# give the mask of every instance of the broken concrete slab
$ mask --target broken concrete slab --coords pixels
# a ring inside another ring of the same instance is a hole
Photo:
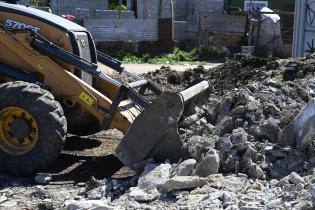
[[[112,206],[110,205],[108,200],[82,200],[78,201],[74,200],[67,200],[64,205],[63,210],[78,210],[89,209],[93,209],[112,210],[118,210],[122,208],[123,207],[117,206]]]
[[[300,184],[304,184],[305,183],[303,178],[298,174],[296,172],[292,172],[289,177],[289,181],[296,185],[302,183]]]
[[[160,194],[156,188],[148,190],[145,190],[138,187],[134,187],[130,188],[129,198],[139,202],[150,202],[155,200],[159,198]]]
[[[138,181],[138,183],[137,187],[145,189],[152,189],[157,188],[165,183],[169,180],[170,174],[172,168],[170,164],[160,164],[148,163],[146,166],[144,171],[140,177]]]
[[[189,159],[184,161],[179,164],[176,170],[176,174],[179,176],[186,176],[190,175],[190,174],[194,168],[197,162],[195,159]]]
[[[209,150],[208,153],[206,153],[205,157],[202,158],[196,166],[195,175],[202,177],[206,177],[212,174],[217,174],[219,170],[220,164],[220,158],[219,153],[217,150],[211,149],[213,150]]]
[[[197,176],[175,176],[167,181],[167,182],[160,186],[159,191],[163,193],[168,193],[172,191],[184,190],[191,189],[204,186],[208,182],[206,178],[202,178]]]

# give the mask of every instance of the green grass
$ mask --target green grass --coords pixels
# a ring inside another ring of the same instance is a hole
[[[203,48],[205,47],[199,49],[195,48],[195,49],[189,51],[185,51],[178,48],[174,49],[173,53],[165,54],[161,55],[143,54],[141,55],[132,53],[120,52],[110,55],[119,60],[123,61],[123,63],[131,63],[140,64],[144,63],[153,64],[179,64],[183,63],[194,64],[204,64],[210,61],[223,61],[226,55],[218,48]]]

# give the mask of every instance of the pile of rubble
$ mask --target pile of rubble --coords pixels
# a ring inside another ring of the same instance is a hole
[[[85,187],[82,187],[81,194],[73,199],[65,201],[64,205],[64,209],[72,210],[77,209],[96,209],[100,208],[109,209],[213,209],[241,209],[243,210],[252,209],[312,209],[315,202],[315,185],[313,181],[315,178],[315,173],[302,177],[295,172],[279,180],[275,179],[268,180],[251,179],[247,175],[242,173],[237,174],[214,174],[206,177],[202,177],[191,175],[197,166],[195,160],[189,159],[177,165],[148,163],[143,173],[138,177],[138,181],[134,183],[135,179],[119,182],[116,180],[90,181]],[[116,192],[122,192],[121,190],[125,191],[116,199],[112,199]],[[92,181],[93,183],[94,189],[90,187]]]
[[[287,175],[292,171],[307,174],[315,162],[313,158],[314,150],[313,142],[298,142],[301,140],[295,138],[293,131],[294,124],[293,120],[314,95],[314,81],[312,77],[315,67],[315,59],[311,56],[307,58],[296,60],[270,60],[244,55],[236,55],[235,58],[216,68],[207,71],[201,67],[181,73],[173,71],[165,66],[155,72],[147,74],[146,77],[154,81],[166,89],[171,89],[167,86],[173,86],[173,89],[181,89],[194,80],[200,78],[208,79],[212,87],[212,93],[206,105],[200,107],[196,107],[195,114],[185,118],[181,125],[180,132],[191,157],[195,159],[199,165],[212,165],[205,171],[200,169],[196,170],[196,175],[203,176],[209,175],[213,172],[213,162],[217,162],[217,155],[222,160],[215,171],[225,173],[232,173],[242,172],[256,178],[280,178]],[[211,156],[214,161],[208,162]]]
[[[202,67],[180,73],[172,70],[168,67],[163,67],[159,70],[145,75],[166,90],[176,91],[190,85],[193,80],[201,78],[209,80],[212,86],[212,93],[205,105],[197,106],[192,115],[186,117],[180,124],[180,133],[190,158],[174,165],[168,163],[158,164],[151,162],[147,164],[143,173],[124,182],[113,186],[113,181],[106,180],[97,188],[86,193],[82,201],[66,201],[67,209],[74,209],[84,203],[85,207],[91,207],[91,199],[96,198],[101,199],[105,207],[135,209],[244,209],[315,209],[315,145],[313,140],[301,141],[294,132],[295,120],[303,108],[314,95],[315,80],[311,78],[315,70],[315,59],[311,56],[307,58],[296,60],[268,60],[245,55],[236,55],[234,59],[228,61],[218,68],[207,70]],[[112,200],[115,195],[121,195],[116,199]]]
[[[92,178],[88,183],[78,183],[69,189],[66,197],[56,207],[70,210],[75,209],[225,209],[229,210],[238,209],[244,210],[275,209],[315,209],[315,143],[312,138],[302,139],[297,133],[296,127],[301,111],[306,104],[315,103],[312,99],[315,95],[315,80],[312,78],[315,72],[315,56],[296,60],[290,59],[285,60],[265,59],[244,55],[236,55],[235,58],[216,68],[208,70],[201,66],[197,68],[183,72],[177,72],[165,66],[154,72],[149,73],[143,76],[152,80],[165,90],[179,91],[190,85],[194,80],[205,79],[211,82],[211,93],[205,104],[198,105],[180,123],[179,132],[183,140],[188,156],[177,163],[166,162],[161,164],[155,163],[153,159],[148,161],[143,172],[130,178],[120,179],[108,178],[100,180]],[[38,195],[38,188],[27,189],[33,196]],[[0,205],[6,194],[0,191]],[[41,203],[42,210],[52,206]],[[128,77],[119,79],[127,81]]]
[[[311,150],[308,144],[302,147],[301,142],[294,138],[293,127],[292,121],[299,113],[309,98],[305,84],[298,82],[281,83],[275,80],[269,79],[259,83],[255,83],[247,85],[239,89],[234,89],[223,96],[222,99],[210,99],[212,105],[216,101],[215,106],[211,107],[207,105],[198,110],[195,114],[185,119],[181,131],[185,140],[190,156],[197,160],[200,164],[209,165],[207,161],[216,154],[220,154],[221,163],[218,167],[220,171],[225,173],[236,172],[242,172],[256,178],[280,178],[294,171],[302,173],[313,167],[311,163],[306,162],[305,149]],[[197,175],[207,176],[212,173],[196,170]]]

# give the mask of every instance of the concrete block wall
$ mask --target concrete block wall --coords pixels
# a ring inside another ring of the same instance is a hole
[[[19,4],[24,5],[31,5],[32,4],[32,0],[21,0],[17,3]]]
[[[224,7],[226,0],[175,0],[175,20],[174,28],[175,40],[180,42],[185,41],[185,46],[189,48],[197,45],[214,46],[218,47],[223,46],[234,48],[239,46],[239,45],[244,33],[246,22],[246,16],[232,16],[224,14]]]
[[[194,14],[205,13],[220,14],[224,12],[224,0],[191,0],[189,1],[188,10],[188,14]]]
[[[86,28],[92,33],[93,37],[96,42],[117,41],[131,41],[135,42],[146,41],[158,41],[158,23],[157,19],[86,19],[85,22]]]
[[[198,15],[200,12],[205,13],[220,14],[224,12],[224,0],[175,0],[174,3],[175,20],[178,21],[186,21],[188,16],[193,15]]]
[[[171,0],[137,0],[137,10],[138,18],[141,19],[147,19],[166,18],[171,18],[172,16]],[[161,4],[161,8],[160,10],[160,6]]]
[[[175,27],[174,34],[174,40],[178,42],[186,41],[185,40],[185,36],[186,26],[187,22],[185,21],[175,21],[174,24],[174,29]]]
[[[108,10],[94,10],[82,8],[77,8],[76,10],[75,17],[78,19],[115,19],[119,17],[119,13],[118,11]],[[133,11],[125,11],[120,14],[120,18],[125,19],[133,19],[135,18],[134,13]]]
[[[70,14],[74,15],[76,14],[76,10],[78,7],[86,9],[97,10],[107,10],[108,8],[108,0],[94,0],[90,1],[84,0],[51,0],[51,8],[53,13],[61,15],[62,14]]]
[[[195,11],[205,13],[219,14],[224,12],[224,0],[195,0]]]
[[[230,48],[235,48],[239,47],[240,44],[244,34],[243,33],[239,33],[221,32],[209,32],[208,34],[209,36],[207,42],[208,40],[208,46],[218,47],[222,47],[222,46]]]
[[[174,12],[175,12],[174,16],[176,21],[186,21],[188,14],[189,16],[188,12],[188,8],[190,1],[191,0],[175,0],[174,3]]]

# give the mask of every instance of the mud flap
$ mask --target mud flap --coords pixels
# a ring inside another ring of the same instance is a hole
[[[168,159],[174,162],[179,160],[183,155],[182,146],[182,142],[178,132],[178,123],[183,112],[184,108],[184,102],[180,94],[173,93],[164,93],[137,117],[125,135],[123,139],[116,149],[116,155],[124,164],[132,169],[137,170],[137,166],[136,165],[146,159],[153,158],[157,161],[164,161]]]

